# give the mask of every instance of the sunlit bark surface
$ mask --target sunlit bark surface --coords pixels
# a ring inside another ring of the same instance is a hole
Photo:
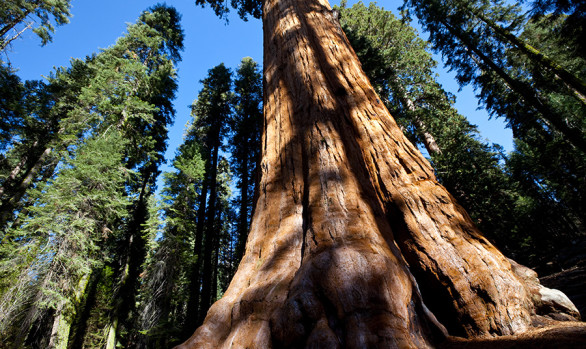
[[[233,280],[224,296],[212,306],[203,324],[182,348],[285,348],[289,347],[352,348],[423,348],[433,346],[445,336],[445,330],[426,307],[424,302],[453,335],[486,336],[522,332],[530,326],[533,305],[523,283],[515,276],[507,259],[479,234],[468,216],[436,181],[429,163],[405,137],[376,95],[326,1],[266,0],[263,19],[265,38],[265,122],[263,135],[260,192],[244,257]]]

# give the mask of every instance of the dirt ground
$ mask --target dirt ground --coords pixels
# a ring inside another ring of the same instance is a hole
[[[438,348],[441,349],[506,349],[586,349],[586,323],[582,322],[568,322],[537,329],[531,331],[517,336],[505,336],[488,339],[480,339],[468,340],[455,337],[451,337]]]

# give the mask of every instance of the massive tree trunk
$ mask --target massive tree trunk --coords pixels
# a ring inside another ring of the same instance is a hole
[[[534,309],[531,290],[514,272],[508,260],[479,234],[467,214],[435,179],[429,163],[405,137],[373,90],[326,0],[265,0],[263,17],[265,40],[265,122],[263,134],[260,191],[243,260],[224,297],[212,306],[202,326],[180,347],[185,348],[389,347],[429,348],[446,336],[446,329],[434,318],[433,311],[452,334],[462,333],[471,336],[486,336],[521,332],[530,327]]]

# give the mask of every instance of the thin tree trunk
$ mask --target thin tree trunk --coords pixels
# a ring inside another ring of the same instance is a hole
[[[445,337],[446,331],[424,304],[416,281],[410,270],[414,270],[428,294],[441,287],[437,303],[447,303],[450,310],[442,319],[452,327],[462,326],[469,335],[509,334],[523,331],[531,325],[532,302],[526,288],[514,273],[507,259],[479,234],[468,216],[435,179],[430,164],[403,135],[361,70],[359,62],[326,1],[265,0],[263,22],[265,38],[265,124],[263,136],[260,193],[252,222],[245,255],[226,293],[212,306],[202,326],[179,348],[220,348],[239,347],[276,348],[318,347],[329,348],[358,348],[379,347],[424,348],[433,346]]]
[[[117,340],[117,338],[118,318],[116,316],[112,321],[112,323],[108,326],[107,330],[106,343],[105,349],[115,349]]]
[[[92,309],[96,304],[96,297],[98,293],[98,287],[103,277],[104,270],[93,270],[93,271],[80,304],[80,311],[76,314],[76,318],[73,324],[73,332],[70,336],[70,346],[68,347],[75,349],[83,347],[85,338],[88,330],[88,321],[90,318]]]
[[[27,30],[31,28],[33,24],[33,22],[29,22],[23,29],[13,35],[11,38],[3,40],[0,43],[0,51],[4,51],[11,43],[11,42],[15,40],[19,37]]]
[[[127,225],[126,239],[125,244],[125,259],[121,266],[121,274],[118,284],[118,288],[113,297],[113,303],[112,310],[110,315],[111,321],[108,332],[107,348],[112,343],[117,343],[118,328],[120,325],[124,326],[129,313],[134,309],[136,303],[135,300],[139,276],[146,253],[145,247],[146,243],[142,233],[143,225],[146,222],[148,213],[147,206],[148,199],[150,194],[148,186],[151,177],[157,171],[153,169],[146,169],[142,176],[141,188],[130,221]]]
[[[204,180],[201,191],[198,210],[197,217],[193,255],[196,259],[191,271],[190,276],[189,295],[186,312],[187,316],[184,326],[184,337],[188,336],[201,324],[200,311],[199,313],[200,290],[200,272],[202,261],[203,230],[205,226],[206,208],[208,185],[208,181]]]
[[[474,45],[459,31],[444,20],[441,20],[441,22],[451,34],[455,36],[472,52],[478,56],[483,63],[505,81],[508,86],[522,97],[527,103],[538,111],[542,116],[546,120],[555,128],[567,137],[570,142],[579,149],[586,153],[586,139],[584,132],[572,125],[569,125],[562,115],[559,115],[553,110],[537,96],[533,93],[533,89],[522,82],[513,78],[494,62],[490,58],[485,55]]]
[[[213,263],[213,255],[215,248],[217,237],[217,233],[215,230],[215,226],[217,195],[217,178],[218,154],[220,145],[219,128],[217,126],[217,131],[212,135],[214,142],[212,150],[212,155],[210,173],[210,193],[208,202],[208,206],[206,210],[206,225],[204,246],[203,263],[200,310],[200,324],[212,303],[212,290],[214,273],[212,269]]]
[[[0,29],[0,37],[2,37],[5,35],[12,29],[20,22],[26,18],[32,11],[33,10],[26,10],[26,11],[9,23],[8,23],[1,28]]]
[[[58,349],[68,349],[69,336],[74,318],[76,314],[76,309],[85,293],[90,277],[90,272],[81,277],[75,290],[71,301],[73,310],[65,311],[66,302],[62,301],[55,312],[50,339],[48,347]]]
[[[421,134],[423,143],[427,151],[430,155],[435,154],[442,154],[441,150],[432,134],[428,131],[425,124],[418,115],[414,115],[412,119],[416,127]],[[411,102],[410,100],[407,101]]]
[[[244,253],[244,249],[248,233],[249,224],[248,223],[248,207],[250,206],[248,194],[249,188],[249,178],[250,176],[248,167],[249,159],[247,154],[246,157],[243,157],[240,165],[241,171],[241,186],[238,231],[238,240],[236,245],[235,260],[239,261],[242,257]],[[251,148],[250,147],[247,143],[247,148]]]
[[[400,95],[400,98],[405,105],[408,111],[411,112],[412,120],[418,130],[422,136],[422,140],[425,147],[427,151],[430,155],[435,154],[441,154],[441,150],[432,134],[429,132],[427,127],[421,118],[416,112],[417,108],[413,102],[408,96],[406,92],[397,80],[396,85],[397,91]]]
[[[566,70],[546,55],[510,32],[493,21],[488,19],[479,12],[477,11],[472,11],[479,19],[485,23],[499,35],[513,45],[529,58],[532,61],[538,65],[554,73],[557,78],[562,81],[583,104],[586,104],[586,83],[570,72]]]

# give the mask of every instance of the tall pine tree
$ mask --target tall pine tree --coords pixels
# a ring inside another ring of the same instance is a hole
[[[230,149],[232,158],[231,165],[237,180],[237,187],[240,193],[237,199],[238,211],[238,221],[237,225],[238,235],[238,240],[236,248],[236,259],[240,260],[243,254],[252,214],[258,171],[256,166],[260,160],[260,151],[262,120],[262,77],[257,63],[248,57],[243,59],[236,72],[235,82],[234,111],[230,124],[232,134],[229,140]]]

